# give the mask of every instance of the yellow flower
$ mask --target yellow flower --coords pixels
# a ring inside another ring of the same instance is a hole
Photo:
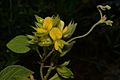
[[[55,50],[58,50],[64,47],[64,44],[62,40],[61,41],[63,34],[69,29],[66,27],[63,29],[56,27],[55,27],[51,29],[49,34],[53,41],[54,42],[54,46]]]
[[[42,23],[38,23],[40,22],[36,23],[37,27],[35,28],[34,28],[37,32],[38,33],[48,33],[47,36],[48,34],[50,38],[51,38],[54,45],[55,50],[56,50],[60,52],[61,52],[61,50],[64,46],[65,45],[65,41],[61,39],[64,38],[64,34],[66,36],[72,36],[70,35],[74,32],[71,30],[74,30],[74,26],[77,26],[71,23],[67,26],[64,28],[64,23],[61,19],[56,26],[52,25],[56,22],[53,22],[56,20],[52,17],[46,17],[43,21]],[[42,40],[41,41],[42,43]]]
[[[51,17],[46,17],[44,20],[43,24],[43,28],[47,30],[48,31],[50,31],[53,25],[53,22]]]
[[[47,17],[44,19],[43,26],[42,27],[38,27],[34,29],[38,32],[36,33],[45,33],[50,31],[53,25],[53,21],[51,17]]]
[[[54,28],[52,28],[50,32],[50,36],[53,40],[54,41],[58,40],[62,38],[62,33],[60,29],[56,27]]]
[[[52,28],[49,34],[50,34],[50,36],[54,42],[54,46],[55,50],[58,50],[60,46],[61,49],[62,48],[61,45],[61,43],[59,41],[61,40],[62,36],[62,32],[59,28],[55,27],[56,28]],[[64,45],[62,45],[62,46],[63,46]]]

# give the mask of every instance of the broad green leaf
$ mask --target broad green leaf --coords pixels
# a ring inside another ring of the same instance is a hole
[[[15,76],[15,80],[31,80],[26,77],[17,76],[16,78]]]
[[[56,68],[57,71],[60,76],[64,78],[74,78],[73,74],[71,70],[64,66],[60,66]]]
[[[53,77],[48,80],[65,80],[63,79],[56,73]]]
[[[14,38],[9,42],[8,41],[7,47],[12,51],[16,53],[25,53],[29,51],[31,49],[27,46],[29,45],[27,37],[23,35],[18,35],[20,36],[17,36]]]
[[[12,65],[10,66],[9,66],[4,69],[0,72],[0,80],[27,80],[28,77],[34,73],[30,70],[22,66],[18,65]]]

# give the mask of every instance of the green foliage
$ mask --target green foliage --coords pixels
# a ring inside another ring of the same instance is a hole
[[[66,66],[71,62],[69,61],[65,61],[64,63],[59,66]]]
[[[35,17],[38,23],[42,23],[43,22],[43,18],[39,17],[40,16],[35,15]]]
[[[63,79],[56,73],[52,78],[49,79],[51,80],[65,80]]]
[[[34,73],[30,70],[22,66],[18,65],[13,65],[9,66],[4,69],[0,72],[0,80],[27,80],[29,76],[33,74]]]
[[[58,73],[61,77],[69,79],[67,78],[74,78],[73,74],[71,70],[64,66],[60,66],[56,68],[56,69]]]
[[[49,77],[51,73],[55,68],[57,72],[50,80],[58,80],[69,79],[74,78],[74,76],[71,70],[66,67],[69,63],[69,61],[65,61],[63,64],[59,65],[55,64],[58,62],[52,62],[50,57],[52,57],[55,55],[52,53],[57,53],[55,54],[60,55],[56,58],[57,60],[55,61],[57,61],[62,57],[67,54],[69,50],[70,51],[72,47],[75,42],[76,39],[79,39],[85,37],[92,32],[93,29],[98,25],[102,23],[106,23],[108,25],[112,25],[113,22],[111,20],[107,20],[106,16],[103,16],[102,10],[100,8],[102,7],[97,6],[99,12],[101,17],[100,17],[99,21],[94,24],[93,25],[88,32],[81,36],[74,37],[70,39],[69,38],[71,37],[75,30],[77,25],[77,23],[75,23],[72,21],[67,25],[69,26],[64,25],[64,22],[57,16],[47,17],[44,19],[36,15],[35,16],[37,22],[35,22],[35,27],[32,28],[34,28],[36,32],[33,33],[33,35],[26,35],[28,36],[21,35],[17,36],[10,41],[7,45],[8,48],[12,51],[16,53],[26,53],[31,50],[29,46],[33,46],[37,49],[35,49],[38,54],[40,59],[39,64],[40,62],[40,72],[41,80],[48,80]],[[29,71],[24,69],[27,69],[25,68],[21,70],[20,66],[19,69],[14,66],[11,68],[12,67],[8,67],[3,70],[2,70],[1,74],[3,77],[2,79],[6,78],[12,80],[27,80],[30,75],[33,73]],[[43,52],[44,53],[39,52],[39,47],[43,48]],[[45,67],[48,67],[48,69],[44,70]],[[105,6],[99,5],[101,6],[106,8]],[[4,77],[4,75],[6,72],[6,75]],[[45,46],[46,48],[45,50],[44,48]],[[45,72],[42,71],[46,71],[46,75]],[[8,69],[12,68],[11,70]],[[32,44],[34,44],[33,45],[29,45]],[[12,69],[13,68],[15,68],[16,69]],[[7,74],[7,77],[5,77],[6,76]],[[28,39],[29,37],[29,41]],[[49,60],[51,61],[48,61]],[[49,64],[51,65],[48,65]]]
[[[18,35],[20,36],[17,36],[14,38],[9,42],[8,41],[7,47],[12,51],[16,53],[25,53],[29,51],[31,49],[27,46],[29,46],[27,37],[23,35]]]
[[[74,32],[76,28],[77,24],[76,22],[75,24],[72,22],[70,22],[68,26],[68,31],[65,32],[63,37],[66,38],[70,38]]]
[[[75,42],[76,41],[72,41],[72,42],[68,44],[67,42],[63,43],[66,44],[63,50],[63,52],[62,50],[60,56],[62,57],[68,53],[72,48]]]

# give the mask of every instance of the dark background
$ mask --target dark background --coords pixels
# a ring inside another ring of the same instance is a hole
[[[8,50],[6,47],[7,42],[11,40],[13,38],[18,35],[25,34],[32,34],[33,29],[29,26],[34,25],[35,20],[34,15],[36,14],[44,18],[48,16],[56,15],[58,14],[63,21],[67,24],[72,20],[78,24],[77,28],[73,36],[77,36],[86,33],[97,20],[99,20],[99,14],[96,8],[98,4],[106,5],[107,4],[111,6],[112,8],[111,10],[106,12],[105,14],[107,14],[108,18],[114,21],[114,23],[112,27],[111,26],[107,26],[104,24],[102,24],[95,28],[90,35],[84,38],[80,39],[78,39],[72,50],[68,53],[69,54],[63,58],[66,60],[71,60],[71,62],[69,66],[75,75],[75,80],[120,80],[120,0],[69,0],[0,0],[0,71],[4,68],[9,65],[15,64],[19,64],[24,66],[34,71],[35,73],[35,78],[39,79],[39,71],[38,73],[39,66],[37,62],[38,58],[36,54],[30,50],[29,54],[16,54]]]

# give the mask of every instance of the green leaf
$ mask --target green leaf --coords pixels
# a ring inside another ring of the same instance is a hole
[[[74,78],[73,74],[71,70],[64,66],[60,66],[56,68],[57,71],[60,76],[64,78]]]
[[[53,77],[48,80],[65,80],[63,79],[56,73]]]
[[[42,25],[43,24],[36,22],[35,22],[35,25],[36,27],[40,27],[41,29]]]
[[[64,38],[70,38],[74,32],[76,28],[77,24],[78,23],[73,24],[75,23],[70,22],[68,26],[68,29],[63,35]]]
[[[7,47],[12,51],[16,53],[25,53],[29,51],[31,49],[27,46],[29,45],[27,37],[23,35],[18,35],[20,36],[17,36],[14,38],[9,42],[8,41]]]
[[[10,66],[9,66],[4,69],[0,72],[0,80],[27,80],[28,77],[34,73],[30,70],[22,66],[18,65],[12,65]]]
[[[38,23],[43,23],[43,21],[44,19],[36,15],[35,16],[35,17]]]
[[[64,27],[64,23],[65,24],[61,19],[58,25],[58,28],[62,31]]]
[[[60,21],[60,17],[57,15],[58,16],[53,16],[53,26],[56,27],[59,25]]]
[[[65,61],[64,63],[59,66],[66,66],[71,62],[69,61]]]
[[[64,57],[62,56],[66,55],[66,53],[68,53],[72,48],[75,42],[75,41],[70,42],[72,43],[65,43],[64,42],[65,46],[62,51],[60,55],[60,57]]]

